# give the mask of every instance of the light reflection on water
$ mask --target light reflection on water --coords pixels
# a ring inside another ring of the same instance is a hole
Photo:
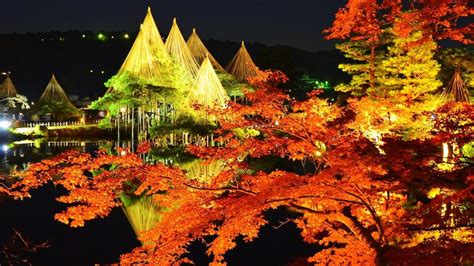
[[[66,151],[73,150],[89,153],[93,153],[102,148],[113,147],[116,145],[116,141],[104,140],[93,141],[83,140],[79,141],[69,140],[50,140],[39,139],[35,140],[28,140],[9,143],[4,143],[0,144],[0,157],[1,161],[0,166],[0,172],[4,174],[8,174],[16,170],[18,171],[26,169],[29,164],[54,157]],[[124,148],[130,147],[130,141],[124,141],[119,144]]]

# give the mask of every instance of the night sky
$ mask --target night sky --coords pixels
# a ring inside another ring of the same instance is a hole
[[[9,0],[1,2],[2,14],[0,18],[0,33],[7,33],[42,32],[54,30],[67,30],[116,31],[124,30],[131,31],[136,31],[145,14],[147,6],[151,6],[160,31],[166,34],[171,26],[172,18],[176,17],[183,33],[187,37],[193,27],[196,27],[201,37],[205,39],[211,38],[219,40],[238,41],[242,39],[253,42],[260,42],[272,45],[276,44],[287,45],[313,51],[333,48],[333,43],[323,40],[321,31],[330,25],[338,8],[343,6],[344,0],[250,0],[229,1],[219,0],[156,1],[134,0],[76,0],[72,1],[56,0]]]

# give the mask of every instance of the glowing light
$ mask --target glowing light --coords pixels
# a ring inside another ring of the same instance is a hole
[[[90,70],[90,73],[93,73],[93,70]]]
[[[397,121],[398,118],[399,117],[393,114],[392,113],[389,117],[389,119],[392,123],[393,122]]]
[[[103,70],[102,69],[101,74],[104,74],[106,72]]]
[[[448,143],[444,143],[442,144],[443,152],[443,162],[448,162],[449,150],[449,145]]]
[[[1,120],[0,123],[0,128],[5,130],[6,129],[10,128],[10,127],[12,123],[11,121],[5,120]]]
[[[381,154],[385,155],[385,153],[383,149],[380,147],[382,146],[386,143],[381,139],[383,139],[382,134],[379,132],[375,130],[368,130],[364,132],[364,134],[368,140],[369,139],[375,145],[379,152]]]
[[[82,38],[85,38],[87,36],[84,34],[83,33]]]
[[[435,198],[435,197],[441,193],[441,189],[439,188],[433,188],[427,193],[427,197],[431,199]]]
[[[2,144],[2,150],[5,152],[7,152],[9,149],[8,145],[4,144],[3,146]]]
[[[125,33],[123,37],[126,39],[129,39],[130,37],[128,33]]]
[[[107,38],[106,37],[103,33],[99,33],[97,36],[97,39],[103,41]]]

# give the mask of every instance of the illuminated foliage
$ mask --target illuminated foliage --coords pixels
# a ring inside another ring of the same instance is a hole
[[[151,81],[154,84],[166,85],[163,75],[167,74],[168,70],[165,62],[169,60],[163,41],[156,25],[150,8],[149,7],[146,16],[141,26],[135,41],[130,51],[118,72],[119,75],[125,73]]]
[[[219,108],[225,108],[227,104],[230,99],[226,92],[213,68],[210,60],[206,57],[203,62],[200,68],[193,86],[189,96],[190,104],[196,106],[201,111],[198,115],[198,120],[208,122],[209,119],[207,111],[210,109]]]
[[[339,67],[349,73],[359,72],[364,74],[353,81],[355,86],[368,83],[368,86],[373,90],[376,86],[376,64],[377,50],[383,43],[383,29],[389,21],[389,17],[383,15],[388,12],[395,12],[398,8],[397,4],[389,3],[394,1],[385,1],[381,4],[374,0],[349,0],[343,8],[339,9],[335,16],[335,19],[331,27],[324,31],[326,34],[325,39],[338,39],[349,40],[350,43],[337,47],[347,54],[347,57],[364,63],[362,65],[351,68],[347,65]]]
[[[69,191],[60,201],[71,205],[67,210],[56,215],[56,219],[72,226],[83,226],[86,221],[108,215],[112,208],[122,205],[124,195],[131,197],[147,197],[154,199],[131,221],[135,228],[145,219],[144,213],[151,213],[156,227],[146,223],[136,230],[143,245],[132,252],[121,257],[121,263],[169,264],[186,261],[187,246],[193,241],[213,236],[208,242],[208,252],[215,264],[224,263],[226,252],[236,247],[236,239],[242,236],[245,242],[257,239],[260,228],[269,222],[264,218],[266,210],[282,208],[297,215],[291,219],[298,227],[305,242],[322,246],[323,250],[310,257],[309,261],[321,264],[329,263],[342,264],[352,263],[369,265],[383,262],[394,254],[411,254],[416,247],[421,257],[432,252],[441,252],[444,248],[436,245],[464,245],[472,242],[463,228],[471,226],[472,196],[469,192],[472,186],[471,169],[464,164],[452,171],[444,172],[431,167],[436,160],[437,144],[455,132],[460,145],[467,143],[472,135],[470,106],[465,104],[457,110],[447,106],[437,112],[440,131],[435,136],[424,141],[405,141],[390,135],[384,138],[384,156],[367,136],[355,134],[351,127],[358,121],[351,109],[343,109],[318,97],[319,91],[312,92],[305,101],[294,101],[275,87],[288,80],[281,72],[263,72],[249,82],[259,90],[247,95],[250,104],[242,105],[231,102],[229,108],[215,111],[214,115],[220,118],[220,127],[215,133],[221,146],[214,147],[188,146],[187,151],[205,160],[204,168],[183,164],[181,169],[168,167],[161,164],[147,165],[136,154],[113,155],[102,152],[95,157],[73,151],[34,165],[20,175],[19,182],[8,188],[0,189],[18,198],[29,196],[29,190],[50,182],[63,186]],[[252,170],[251,161],[275,155],[289,162],[304,163],[312,170],[305,172],[271,169],[265,172]],[[443,253],[447,261],[473,259],[465,254]],[[442,188],[450,193],[434,195],[433,187]],[[140,152],[147,152],[151,144],[145,143],[139,147]],[[430,238],[433,244],[426,246],[420,239]],[[159,206],[160,212],[151,212],[150,206]],[[417,256],[404,258],[418,264]],[[457,117],[458,125],[448,121],[451,117]],[[436,236],[419,233],[436,231]],[[452,206],[443,212],[443,203]],[[203,171],[207,174],[205,179],[201,178]]]
[[[409,44],[419,41],[422,37],[422,32],[417,31],[408,37],[394,36],[393,45],[388,46],[388,51],[384,59],[381,63],[382,70],[379,81],[384,90],[388,91],[390,96],[400,96],[406,98],[405,101],[409,103],[420,100],[428,93],[436,91],[442,84],[437,78],[440,67],[438,63],[433,59],[436,48],[436,43],[432,41],[427,41],[414,47]]]
[[[433,253],[440,256],[440,262],[472,263],[474,184],[472,161],[468,158],[472,145],[474,110],[467,102],[442,104],[433,93],[441,85],[437,79],[438,63],[432,59],[436,48],[435,40],[448,38],[458,40],[461,33],[442,20],[450,11],[442,8],[436,22],[428,17],[433,6],[454,8],[455,15],[464,12],[465,2],[435,1],[414,1],[413,14],[402,8],[400,1],[349,0],[345,8],[339,10],[332,28],[328,30],[328,38],[350,39],[350,43],[342,45],[349,55],[363,64],[345,69],[359,76],[345,90],[360,97],[349,98],[347,105],[339,106],[322,99],[320,90],[311,91],[303,101],[297,101],[277,88],[289,80],[281,71],[256,71],[251,76],[243,69],[246,81],[256,90],[245,95],[248,102],[244,104],[229,102],[228,107],[208,110],[219,124],[213,135],[216,146],[189,145],[186,151],[199,158],[195,163],[182,163],[181,168],[146,164],[139,155],[120,150],[117,155],[100,151],[96,156],[74,152],[65,153],[56,158],[31,165],[27,171],[17,174],[18,181],[10,186],[0,186],[0,191],[16,198],[30,197],[30,191],[50,181],[65,188],[68,193],[57,200],[70,205],[65,211],[57,214],[56,219],[73,227],[82,226],[90,220],[107,216],[114,207],[123,206],[142,244],[120,258],[122,264],[142,264],[165,265],[190,262],[185,256],[192,241],[207,241],[207,253],[216,265],[226,264],[226,252],[235,248],[239,239],[249,242],[258,238],[260,229],[269,222],[264,215],[271,209],[282,209],[288,214],[286,218],[297,226],[305,243],[322,247],[307,260],[316,264],[348,265],[407,264],[417,265],[434,262]],[[121,91],[131,101],[135,98],[149,99],[147,90],[168,90],[132,76],[122,75],[111,82],[126,84]],[[259,170],[254,167],[256,161],[276,157],[288,165]],[[453,145],[449,160],[444,161],[439,147],[443,142]],[[209,60],[203,60],[207,67],[204,78],[217,79]],[[442,23],[441,29],[452,30],[451,34],[429,30],[435,23]],[[149,152],[151,143],[143,143],[138,149],[140,153]],[[198,86],[194,88],[201,98],[208,87]],[[240,60],[239,66],[247,66],[244,60]]]

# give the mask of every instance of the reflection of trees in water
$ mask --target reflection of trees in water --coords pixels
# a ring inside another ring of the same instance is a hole
[[[0,151],[0,158],[7,160],[7,166],[4,161],[0,165],[0,172],[4,174],[3,170],[8,169],[8,164],[11,169],[20,171],[25,169],[32,163],[38,162],[42,160],[51,158],[64,152],[70,150],[76,150],[82,152],[92,152],[98,150],[99,148],[106,141],[85,141],[69,140],[65,141],[57,140],[36,139],[34,140],[20,141],[1,146],[3,151]]]
[[[181,169],[185,170],[189,179],[197,180],[204,183],[207,183],[220,173],[225,169],[225,163],[220,160],[214,160],[208,161],[197,159],[196,160],[178,165]]]
[[[147,231],[155,227],[161,218],[160,213],[164,211],[164,209],[158,206],[153,200],[153,196],[142,196],[138,197],[125,195],[122,195],[121,198],[122,204],[122,208],[136,235],[139,237],[140,233]]]
[[[154,227],[158,225],[161,219],[161,214],[166,210],[153,201],[153,196],[148,195],[144,195],[137,197],[133,195],[124,195],[121,196],[122,208],[136,235],[140,239],[140,233],[153,229]],[[174,165],[180,168],[186,172],[189,179],[197,180],[201,182],[208,182],[222,171],[225,169],[225,162],[216,160],[212,161],[207,161],[199,159],[190,160],[182,151],[176,155],[176,150],[171,151],[167,150],[169,157],[164,156],[163,152],[160,157],[155,157],[155,162],[166,163]]]

